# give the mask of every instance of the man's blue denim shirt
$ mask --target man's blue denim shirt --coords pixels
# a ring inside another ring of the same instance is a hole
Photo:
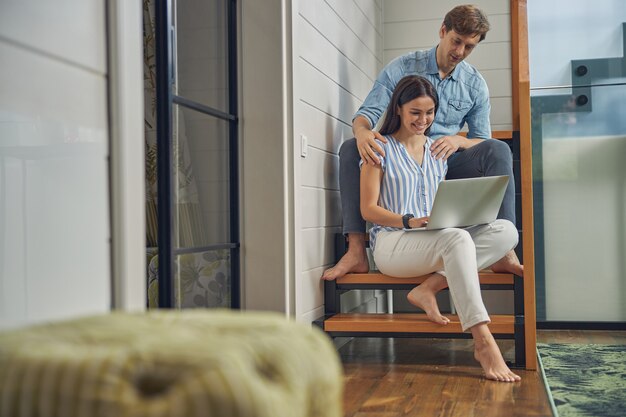
[[[374,127],[389,104],[394,88],[402,78],[408,75],[419,75],[425,77],[435,86],[439,100],[439,107],[432,126],[429,136],[435,139],[442,136],[456,135],[467,122],[469,130],[467,138],[491,138],[490,113],[490,107],[488,87],[482,75],[472,66],[464,61],[460,62],[448,77],[441,79],[436,61],[436,47],[429,50],[412,52],[392,60],[381,72],[364,102],[355,115],[353,119],[360,115],[368,119],[370,126]]]

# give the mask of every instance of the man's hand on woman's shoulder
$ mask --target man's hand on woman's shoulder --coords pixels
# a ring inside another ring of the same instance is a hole
[[[365,131],[361,131],[356,135],[357,147],[360,155],[366,164],[370,164],[375,165],[380,164],[380,161],[376,154],[377,153],[383,156],[385,155],[384,150],[376,140],[377,139],[385,143],[387,142],[386,138],[376,131],[370,130]]]
[[[378,132],[371,129],[367,120],[362,117],[357,117],[353,122],[353,132],[355,136],[358,151],[361,158],[365,164],[378,165],[380,161],[376,154],[377,153],[385,157],[384,149],[376,142],[376,138],[385,144],[388,140]]]
[[[430,148],[431,154],[437,159],[447,160],[452,155],[459,149],[467,149],[481,142],[483,139],[468,139],[464,136],[456,135],[444,136],[439,138],[434,141]]]

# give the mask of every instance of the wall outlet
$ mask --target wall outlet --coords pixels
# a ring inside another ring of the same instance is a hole
[[[308,153],[308,140],[307,136],[301,134],[300,137],[301,141],[301,157],[306,158]]]

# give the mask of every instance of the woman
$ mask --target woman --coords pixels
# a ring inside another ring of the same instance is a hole
[[[507,366],[487,325],[490,320],[481,298],[478,271],[495,263],[517,245],[518,237],[515,227],[508,220],[498,220],[486,225],[430,231],[406,232],[401,229],[426,226],[438,184],[445,178],[447,163],[442,159],[436,160],[430,152],[432,141],[427,135],[438,107],[438,99],[434,87],[424,78],[417,76],[407,76],[400,81],[393,92],[380,133],[386,136],[387,144],[379,142],[385,152],[385,156],[378,155],[381,165],[361,164],[361,210],[363,217],[374,225],[370,231],[370,243],[376,264],[383,273],[393,276],[406,277],[431,274],[427,279],[408,294],[409,302],[424,310],[430,320],[441,325],[449,324],[449,319],[440,313],[435,296],[440,290],[449,287],[464,331],[471,331],[475,346],[475,358],[480,362],[488,379],[510,382],[521,380]]]

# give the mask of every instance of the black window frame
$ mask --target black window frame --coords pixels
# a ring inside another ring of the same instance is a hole
[[[158,232],[159,263],[158,276],[158,300],[159,308],[175,308],[175,304],[173,287],[174,269],[174,256],[199,250],[230,249],[231,308],[240,309],[240,241],[239,218],[239,151],[237,63],[237,0],[226,0],[227,26],[227,44],[228,58],[227,63],[229,104],[227,113],[177,95],[173,94],[174,70],[173,51],[172,0],[155,0],[156,48],[156,110],[157,124]],[[173,195],[173,125],[172,120],[174,104],[188,108],[193,110],[228,122],[230,223],[230,242],[198,248],[174,248],[172,235],[174,206]]]

